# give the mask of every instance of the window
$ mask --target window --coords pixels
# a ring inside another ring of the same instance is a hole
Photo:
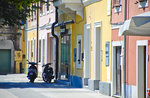
[[[49,5],[50,7],[49,1],[50,0],[47,0],[47,11],[49,11]]]
[[[120,0],[113,0],[113,6],[116,7],[120,7],[121,6],[120,2],[122,1]]]
[[[34,40],[34,61],[36,61],[36,40]]]
[[[45,39],[43,39],[43,62],[45,65]]]
[[[32,12],[34,20],[36,19],[36,4],[32,4]]]
[[[82,37],[83,36],[79,35],[77,37],[77,62],[76,60],[77,64],[76,68],[81,68],[82,55],[81,51],[82,47]]]
[[[20,42],[19,45],[19,49],[22,49],[22,37],[19,38]]]
[[[143,8],[148,7],[148,0],[138,0],[139,2],[139,8]]]
[[[108,66],[109,66],[109,42],[106,42],[105,45],[105,65]]]
[[[40,14],[43,14],[43,2],[41,0],[40,5]]]
[[[23,41],[25,41],[25,32],[26,34],[25,28],[23,28]]]
[[[29,56],[30,52],[30,41],[28,41],[28,61],[30,57],[29,58],[30,54]]]
[[[107,0],[107,15],[110,15],[111,13],[111,0]]]
[[[113,0],[113,8],[115,8],[115,13],[121,12],[121,0]]]
[[[39,40],[39,62],[41,62],[41,40]]]
[[[32,3],[31,10],[31,21],[33,21],[33,5]]]
[[[32,62],[33,53],[32,48],[33,50],[33,41],[31,39],[31,60]]]

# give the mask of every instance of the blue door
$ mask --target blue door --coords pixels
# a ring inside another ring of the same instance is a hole
[[[0,74],[4,74],[12,72],[11,71],[11,50],[8,50],[0,49]]]

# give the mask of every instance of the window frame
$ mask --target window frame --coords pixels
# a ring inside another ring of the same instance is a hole
[[[116,0],[113,0],[113,4],[114,12],[117,13],[121,12],[121,8],[122,4],[121,6],[122,0],[119,0],[120,4],[117,4],[117,6],[114,5],[114,1]]]
[[[113,7],[120,7],[121,5],[121,0],[113,0]]]
[[[149,2],[148,1],[150,0],[141,0],[143,1],[139,0],[138,0],[139,4],[138,2],[139,6],[138,7],[140,8],[144,8],[149,6]]]
[[[110,42],[106,42],[105,45],[105,65],[108,66],[109,66],[109,58],[110,46]]]
[[[39,58],[38,62],[41,62],[41,48],[42,40],[40,38],[39,43]]]

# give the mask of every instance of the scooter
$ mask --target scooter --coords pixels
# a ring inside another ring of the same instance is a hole
[[[51,83],[51,80],[54,79],[53,72],[53,68],[48,65],[51,65],[53,63],[48,63],[42,66],[43,68],[42,77],[44,82],[49,83]]]
[[[29,68],[28,67],[28,71],[27,78],[31,81],[29,82],[34,83],[35,78],[36,80],[37,74],[37,68],[38,67],[34,66],[38,64],[34,62],[29,62],[28,60],[28,64],[31,64]]]

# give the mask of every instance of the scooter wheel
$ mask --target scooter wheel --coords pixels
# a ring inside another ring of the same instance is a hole
[[[33,83],[34,83],[34,79],[31,79],[30,82]]]
[[[51,83],[51,79],[46,82]]]

